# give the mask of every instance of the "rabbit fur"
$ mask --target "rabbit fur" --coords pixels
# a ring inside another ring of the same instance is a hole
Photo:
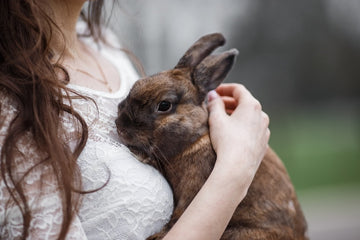
[[[174,69],[166,71],[138,80],[134,85],[126,98],[118,106],[118,116],[116,123],[120,139],[143,162],[151,165],[158,169],[167,179],[173,190],[175,209],[169,222],[159,233],[152,235],[147,239],[162,239],[179,218],[210,175],[216,159],[216,155],[210,142],[208,126],[208,114],[206,106],[206,96],[209,91],[216,88],[224,79],[231,68],[238,51],[234,49],[217,54],[211,54],[215,49],[225,43],[224,37],[220,33],[215,33],[204,36],[194,43],[180,60]],[[234,213],[221,239],[249,239],[258,240],[263,239],[290,240],[295,239],[300,240],[307,239],[306,234],[307,225],[291,181],[283,164],[273,150],[269,149],[264,158],[245,197]]]

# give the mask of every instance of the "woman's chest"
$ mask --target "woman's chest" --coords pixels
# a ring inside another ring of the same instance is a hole
[[[169,221],[173,208],[173,196],[169,185],[159,172],[147,165],[141,163],[123,146],[113,146],[103,142],[97,142],[90,140],[79,158],[79,164],[82,176],[83,188],[89,191],[100,188],[97,192],[85,194],[79,214],[80,218],[85,231],[91,239],[118,239],[127,236],[131,239],[143,239],[147,236],[159,231]]]

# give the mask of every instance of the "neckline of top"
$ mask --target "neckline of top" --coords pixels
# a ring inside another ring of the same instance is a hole
[[[93,89],[88,87],[70,83],[66,85],[72,89],[87,93],[93,95],[110,98],[119,98],[123,96],[124,95],[127,88],[127,82],[124,77],[123,70],[115,60],[111,57],[111,53],[108,53],[105,45],[100,43],[96,43],[93,38],[89,37],[81,37],[81,41],[87,46],[95,50],[96,50],[96,48],[100,47],[99,53],[114,66],[119,74],[120,81],[120,88],[115,91],[110,93],[105,91]],[[85,27],[86,27],[85,23],[81,21],[80,20],[77,24],[77,31],[78,33],[82,33],[86,31]]]

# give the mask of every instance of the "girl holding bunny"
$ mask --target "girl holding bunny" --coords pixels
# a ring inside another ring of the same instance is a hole
[[[154,169],[137,161],[127,148],[119,143],[114,122],[117,114],[117,105],[126,95],[133,83],[138,77],[130,62],[120,47],[114,34],[102,25],[102,15],[103,0],[87,1],[87,11],[83,11],[86,0],[1,0],[0,5],[0,151],[0,239],[144,239],[160,230],[171,217],[173,206],[171,189],[164,178]],[[266,151],[270,133],[268,127],[269,120],[258,102],[243,85],[225,83],[209,94],[209,119],[211,140],[218,157],[215,167],[207,181],[183,215],[164,239],[219,239],[235,209],[245,196],[258,167]],[[239,154],[245,157],[238,159]]]

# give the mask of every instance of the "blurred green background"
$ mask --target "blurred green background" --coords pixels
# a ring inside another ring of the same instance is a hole
[[[223,49],[237,48],[240,53],[234,66],[226,81],[243,83],[261,102],[265,111],[270,115],[271,140],[270,144],[284,162],[296,189],[309,224],[309,234],[312,240],[336,239],[349,240],[360,240],[360,49],[360,0],[354,0],[227,0],[151,0],[118,0],[121,10],[114,12],[111,26],[126,47],[138,56],[148,74],[172,68],[188,47],[201,36],[213,32],[222,32],[228,40]]]
[[[298,190],[305,190],[310,188],[333,185],[353,184],[360,184],[360,146],[360,115],[346,109],[307,109],[295,109],[272,117],[271,129],[272,133],[270,144],[275,149],[286,165],[294,184]]]

